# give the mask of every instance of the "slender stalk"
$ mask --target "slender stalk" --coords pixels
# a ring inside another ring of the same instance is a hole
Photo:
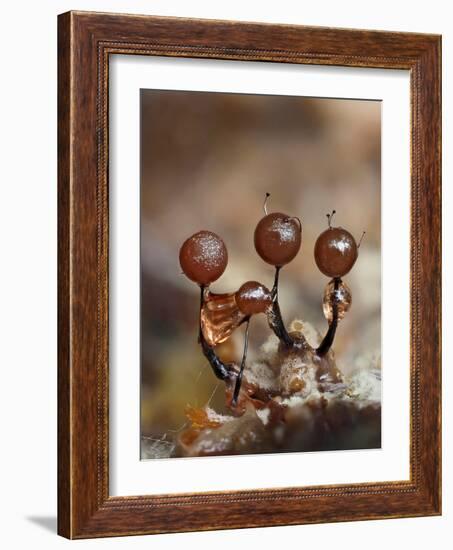
[[[279,279],[279,275],[281,268],[281,266],[276,266],[275,270],[274,281],[273,287],[271,293],[274,301],[278,301],[278,289]]]
[[[270,193],[266,192],[265,196],[264,205],[263,203],[263,208],[265,216],[269,215],[268,214],[267,207],[267,203],[269,196],[270,198]]]
[[[232,406],[236,406],[239,393],[241,386],[244,368],[245,368],[247,352],[248,348],[249,330],[250,320],[250,315],[246,321],[246,325],[245,334],[243,354],[240,369],[238,376],[236,380],[232,402]]]
[[[336,298],[336,292],[338,289],[341,282],[341,278],[334,278],[334,297],[332,305],[332,320],[330,324],[327,332],[319,347],[316,350],[317,355],[321,357],[327,354],[333,343],[335,336],[338,324],[338,306]]]

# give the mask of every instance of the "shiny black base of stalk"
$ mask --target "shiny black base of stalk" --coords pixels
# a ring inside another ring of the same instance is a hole
[[[278,290],[279,274],[281,267],[277,266],[275,273],[274,283],[271,294],[272,294],[272,303],[267,312],[267,317],[269,326],[273,331],[279,340],[287,347],[292,347],[295,343],[287,331],[282,318],[278,300]]]
[[[317,355],[321,357],[327,354],[331,347],[333,343],[335,336],[338,324],[338,305],[336,299],[334,299],[332,305],[332,320],[330,324],[327,332],[319,347],[316,350]],[[334,291],[335,293],[338,289],[341,282],[341,278],[334,278]]]

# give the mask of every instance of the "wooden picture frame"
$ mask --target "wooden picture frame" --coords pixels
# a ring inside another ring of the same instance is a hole
[[[435,35],[217,21],[79,12],[71,12],[58,16],[58,118],[58,245],[59,263],[58,286],[58,533],[69,538],[80,538],[278,525],[437,515],[441,513],[441,128],[441,38]],[[410,70],[411,120],[411,158],[410,391],[410,480],[406,481],[167,495],[120,497],[109,496],[109,409],[108,220],[108,104],[109,58],[111,54],[186,57],[381,68]]]

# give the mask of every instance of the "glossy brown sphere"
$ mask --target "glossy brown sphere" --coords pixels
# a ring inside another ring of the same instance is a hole
[[[188,238],[181,247],[179,255],[179,259],[181,267],[185,275],[193,281],[201,285],[207,285],[215,281],[222,275],[226,268],[228,259],[227,249],[222,239],[213,232],[202,230]]]
[[[245,315],[252,315],[265,312],[272,302],[271,292],[265,286],[258,282],[254,281],[250,281],[243,284],[237,292],[235,296],[237,305],[240,311]]]
[[[294,218],[282,213],[270,213],[262,218],[259,222],[255,230],[254,237],[254,242],[256,250],[260,257],[266,262],[274,266],[282,266],[290,262],[296,256],[300,249],[302,232],[301,224],[298,218]]]
[[[353,236],[347,231],[339,226],[335,228],[329,228],[320,235],[317,240],[315,245],[314,254],[316,263],[321,272],[327,276],[335,278],[342,277],[350,271],[358,257],[358,246]]]

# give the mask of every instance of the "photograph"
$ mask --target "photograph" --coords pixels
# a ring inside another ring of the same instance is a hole
[[[1,540],[4,550],[126,549],[131,550],[273,550],[294,545],[322,550],[382,550],[403,543],[409,550],[452,549],[453,504],[453,405],[452,342],[447,329],[453,325],[453,216],[448,215],[453,199],[453,162],[442,146],[453,143],[453,33],[449,2],[403,3],[311,2],[229,2],[50,0],[31,2],[4,2],[0,133],[2,137],[0,223],[2,231],[2,394]]]
[[[382,389],[381,360],[381,100],[148,89],[140,89],[140,323],[141,329],[140,460],[217,456],[375,449],[381,448],[381,401]]]

